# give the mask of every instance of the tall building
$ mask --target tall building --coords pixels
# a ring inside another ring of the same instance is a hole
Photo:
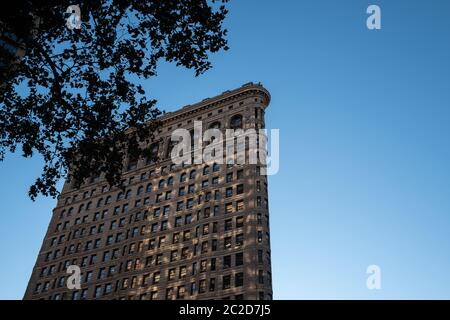
[[[270,94],[259,84],[248,83],[239,88],[164,115],[161,119],[162,124],[151,150],[159,156],[156,163],[150,159],[129,162],[123,175],[127,185],[125,191],[110,187],[100,176],[76,189],[67,181],[59,198],[30,279],[24,299],[241,299],[272,299],[269,221],[267,183],[267,177],[260,174],[260,164],[212,164],[174,165],[170,158],[172,131],[178,128],[192,129],[195,121],[201,121],[203,128],[230,128],[265,128],[264,112],[270,101]],[[66,284],[69,276],[66,269],[71,265],[79,266],[81,271],[81,289],[68,289]]]

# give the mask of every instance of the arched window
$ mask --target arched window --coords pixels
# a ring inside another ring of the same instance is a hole
[[[160,179],[158,186],[159,188],[163,188],[165,183],[165,181],[163,178],[161,181]]]
[[[79,206],[78,213],[80,213],[84,208],[84,204],[82,204]]]
[[[220,129],[221,127],[221,123],[219,121],[215,121],[217,122],[214,122],[209,125],[209,129]]]
[[[111,201],[111,196],[107,196],[105,202],[105,204],[109,204]]]
[[[75,208],[71,207],[68,211],[68,216],[71,216],[73,212],[73,209]]]
[[[234,115],[230,120],[230,128],[233,129],[242,129],[242,115]]]
[[[174,178],[171,176],[170,176],[167,181],[167,185],[171,185],[169,186],[173,185],[174,181]]]
[[[216,172],[220,170],[220,168],[219,164],[215,163],[213,165],[213,172]]]
[[[129,190],[126,192],[125,199],[129,199],[129,198],[131,195],[131,190]]]
[[[142,194],[143,190],[143,186],[139,186],[138,190],[137,191],[137,195],[138,195]]]
[[[63,218],[66,211],[67,210],[62,210],[60,214],[60,218]]]
[[[123,199],[123,192],[119,192],[117,196],[116,201],[119,201]]]
[[[182,173],[180,176],[180,182],[184,182],[186,179],[186,175],[187,177],[186,173]]]
[[[92,204],[92,203],[93,202],[89,201],[86,206],[86,210],[89,210],[91,208]]]
[[[152,185],[150,182],[148,185],[147,183],[146,190],[147,193],[152,191]]]
[[[190,179],[195,179],[196,175],[196,170],[192,170],[190,173]]]
[[[205,175],[209,174],[209,166],[205,166],[203,170],[203,175]]]

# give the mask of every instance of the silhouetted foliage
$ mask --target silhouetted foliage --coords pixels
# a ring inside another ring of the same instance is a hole
[[[154,120],[162,113],[155,107],[155,100],[149,99],[138,79],[155,76],[158,62],[162,59],[193,70],[197,76],[212,67],[207,54],[227,49],[226,32],[222,24],[227,12],[225,5],[228,0],[173,0],[51,1],[32,1],[14,0],[5,8],[0,9],[0,67],[1,71],[0,92],[0,161],[8,151],[14,152],[20,148],[24,157],[30,157],[36,153],[40,154],[45,162],[42,174],[30,188],[29,195],[33,200],[39,194],[54,196],[58,194],[55,184],[61,178],[67,176],[78,184],[88,178],[103,173],[110,185],[120,185],[122,167],[128,157],[135,159],[146,156],[158,122]],[[80,29],[69,30],[66,26],[66,8],[73,4],[80,4],[82,25]],[[11,45],[25,49],[19,60]]]

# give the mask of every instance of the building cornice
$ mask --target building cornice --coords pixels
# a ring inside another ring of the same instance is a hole
[[[169,123],[178,121],[219,105],[230,103],[239,100],[248,95],[259,95],[263,97],[263,102],[265,106],[269,105],[271,97],[269,92],[260,83],[256,84],[252,82],[245,84],[239,88],[232,90],[226,91],[221,94],[211,98],[207,98],[199,102],[192,105],[188,105],[176,111],[164,114],[159,120],[165,125]]]

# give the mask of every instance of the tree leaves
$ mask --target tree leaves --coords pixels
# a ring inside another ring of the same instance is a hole
[[[21,147],[23,155],[27,157],[39,153],[45,162],[42,174],[30,188],[29,195],[34,200],[38,194],[55,197],[58,193],[55,185],[60,178],[67,177],[77,185],[89,178],[103,174],[111,185],[120,185],[122,169],[128,157],[136,158],[149,156],[148,148],[159,125],[157,118],[162,114],[156,107],[156,101],[149,98],[141,84],[130,79],[144,79],[155,75],[159,59],[163,59],[193,70],[197,77],[211,67],[208,54],[227,49],[226,32],[222,25],[227,13],[224,4],[228,1],[186,0],[171,1],[167,0],[139,1],[127,0],[100,1],[79,1],[83,21],[81,29],[66,29],[64,12],[71,3],[67,1],[35,1],[15,0],[12,6],[0,10],[0,161],[8,151],[14,152],[17,146]],[[20,50],[11,55],[11,48]],[[219,7],[215,2],[223,3]]]

